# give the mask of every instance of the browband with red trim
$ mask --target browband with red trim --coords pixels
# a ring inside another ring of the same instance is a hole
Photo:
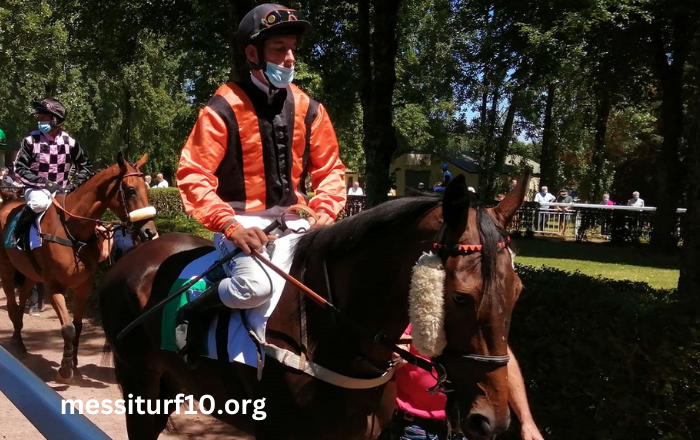
[[[483,245],[460,245],[454,245],[451,250],[453,252],[467,254],[473,252],[481,252]],[[506,240],[498,243],[498,247],[501,248],[507,247],[511,240],[510,237],[506,237]],[[434,243],[433,248],[441,251],[448,247],[447,245],[436,243]]]

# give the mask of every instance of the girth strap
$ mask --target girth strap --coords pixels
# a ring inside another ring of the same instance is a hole
[[[73,247],[74,243],[71,240],[57,236],[52,234],[38,233],[38,234],[42,239],[69,247]]]
[[[336,386],[348,389],[368,389],[377,387],[385,384],[393,377],[394,371],[394,364],[382,375],[376,378],[370,379],[362,379],[349,377],[330,370],[308,359],[302,360],[300,356],[290,351],[262,341],[257,336],[254,332],[251,332],[251,336],[267,355],[284,365],[302,372]]]

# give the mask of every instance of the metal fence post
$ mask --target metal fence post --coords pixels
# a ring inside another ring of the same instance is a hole
[[[67,410],[67,414],[62,414],[63,401],[62,397],[2,347],[0,345],[0,390],[24,415],[47,440],[111,440],[107,435],[83,415],[78,413],[72,414]]]

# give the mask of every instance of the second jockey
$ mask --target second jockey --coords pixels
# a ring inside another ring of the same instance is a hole
[[[35,216],[47,210],[52,205],[51,197],[60,191],[71,191],[87,181],[93,174],[93,167],[88,157],[77,141],[61,128],[66,118],[66,110],[61,102],[53,98],[47,98],[33,103],[38,129],[33,131],[23,139],[14,164],[16,176],[26,187],[25,193],[26,205],[18,219],[14,234],[18,248],[20,245],[19,238],[30,228]]]
[[[264,267],[248,254],[254,249],[267,256],[265,248],[270,238],[262,231],[291,205],[305,204],[318,215],[318,221],[309,218],[312,228],[333,224],[345,204],[345,168],[339,157],[339,148],[334,129],[323,105],[315,101],[293,84],[296,49],[302,37],[312,26],[299,11],[277,4],[260,4],[243,18],[238,29],[238,46],[246,58],[252,73],[240,81],[223,84],[201,111],[182,152],[177,172],[178,186],[185,210],[214,234],[215,245],[222,255],[238,248],[243,251],[224,267],[227,277],[181,308],[176,319],[180,336],[178,345],[186,356],[196,349],[193,343],[199,330],[194,327],[207,312],[227,307],[234,309],[248,309],[260,306],[270,299],[272,293]],[[305,176],[311,174],[315,195],[309,201],[305,190]]]

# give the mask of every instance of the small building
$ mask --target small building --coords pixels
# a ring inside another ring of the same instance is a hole
[[[453,158],[448,160],[441,159],[437,154],[427,151],[411,151],[395,158],[391,165],[390,170],[395,175],[398,196],[407,195],[407,188],[416,189],[422,182],[426,190],[443,181],[443,171],[440,167],[442,163],[447,163],[453,178],[464,174],[468,186],[474,187],[479,192],[479,177],[480,167],[475,160],[475,153],[471,151],[465,151],[461,152]],[[540,168],[538,163],[516,155],[508,155],[506,159],[501,174],[502,183],[498,186],[507,187],[510,179],[517,178],[516,169],[520,169],[520,165],[524,160],[533,170],[533,177],[530,182],[529,195],[536,193],[538,187]]]

